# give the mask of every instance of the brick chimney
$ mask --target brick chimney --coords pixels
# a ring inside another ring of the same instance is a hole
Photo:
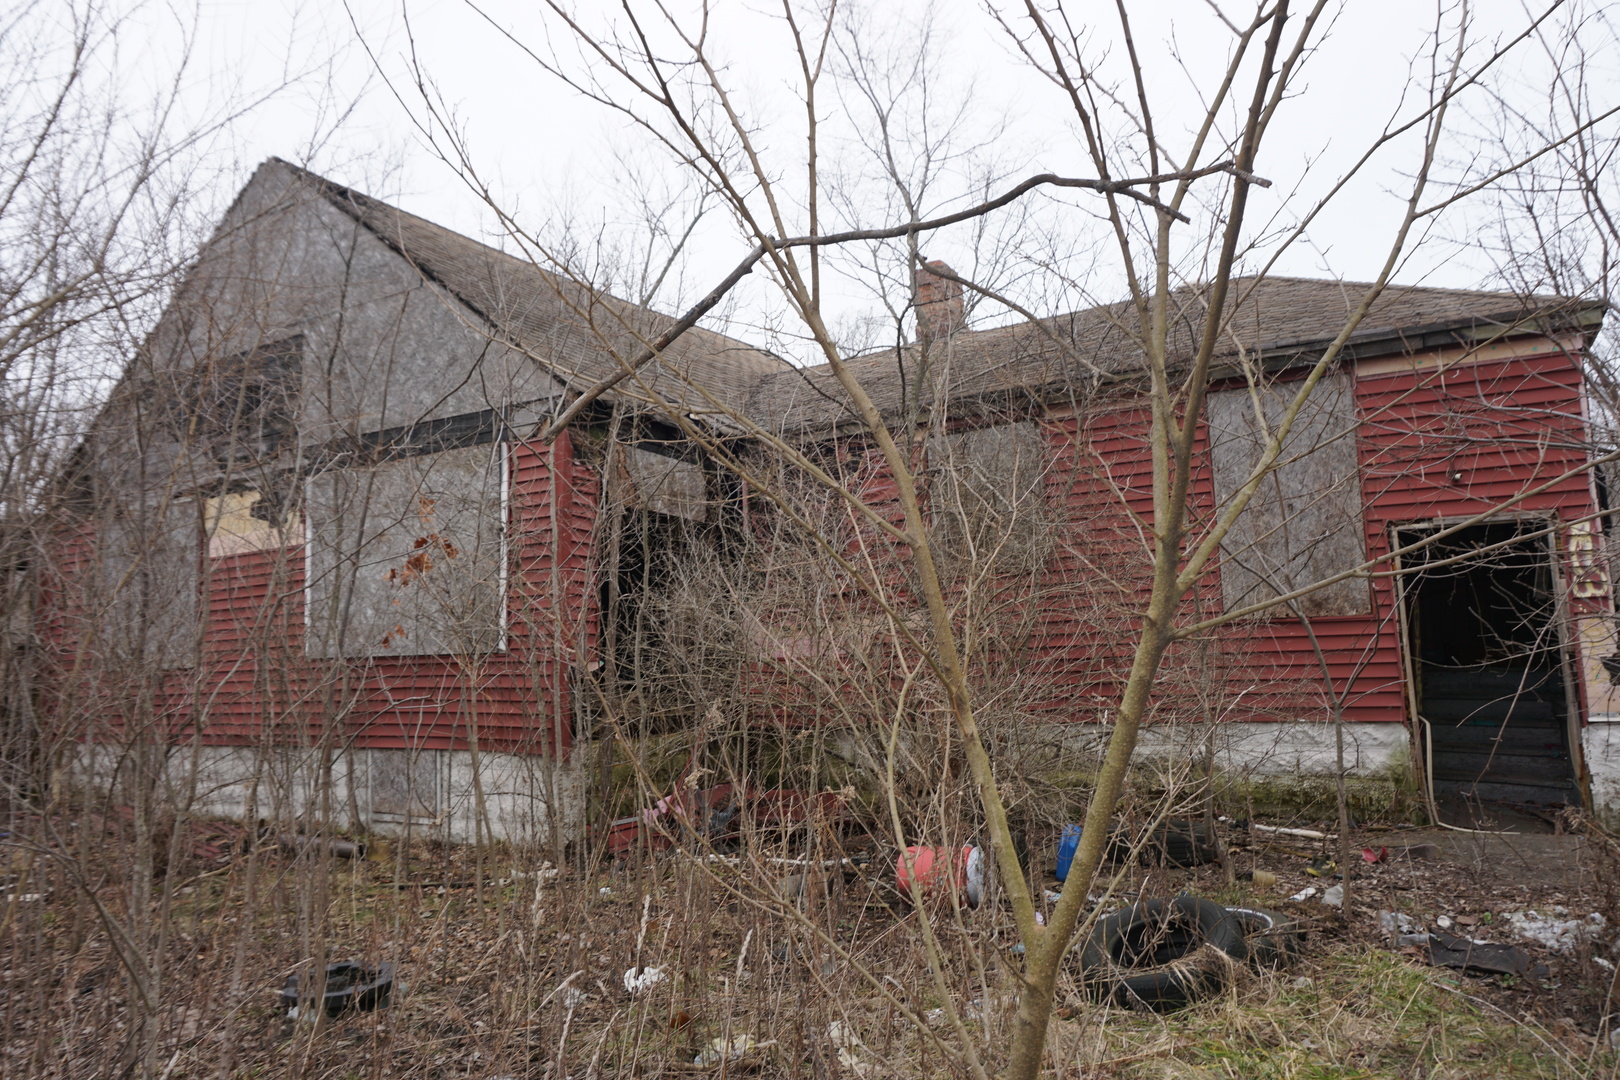
[[[930,272],[931,268],[938,268],[946,273],[953,273],[947,263],[933,259],[914,271],[914,300],[917,324],[917,341],[925,344],[946,339],[963,327],[965,320],[963,292],[961,284]]]

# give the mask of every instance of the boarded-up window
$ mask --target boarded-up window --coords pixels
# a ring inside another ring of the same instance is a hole
[[[1322,378],[1299,414],[1278,460],[1283,464],[1267,476],[1222,545],[1221,578],[1226,611],[1266,600],[1357,566],[1365,557],[1352,387],[1343,375]],[[1265,424],[1259,423],[1248,388],[1210,394],[1208,402],[1208,425],[1216,499],[1224,509],[1259,460],[1269,431],[1275,430],[1301,384],[1296,382],[1272,386],[1259,393]],[[1348,579],[1308,595],[1297,603],[1306,616],[1364,614],[1371,609],[1366,580]]]
[[[310,537],[308,601],[309,653],[318,656],[462,655],[492,652],[504,647],[503,456],[500,443],[404,458],[373,467],[336,470],[309,479],[307,498]]]
[[[1043,565],[1051,545],[1051,525],[1044,492],[1046,464],[1045,443],[1039,428],[1030,421],[958,432],[931,442],[929,465],[932,472],[931,503],[935,539],[942,553],[953,560],[977,567],[993,564],[998,571],[1028,570]]]
[[[101,613],[97,651],[110,661],[167,669],[194,667],[199,628],[198,595],[200,584],[200,534],[197,503],[185,500],[125,507],[101,529],[95,587],[99,591],[93,606]]]
[[[623,461],[629,481],[629,504],[653,512],[700,521],[707,517],[706,487],[704,474],[699,466],[681,459],[633,447],[625,447]]]

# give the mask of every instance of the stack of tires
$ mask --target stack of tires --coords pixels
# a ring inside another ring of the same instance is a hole
[[[1243,965],[1273,969],[1288,966],[1297,958],[1302,928],[1284,915],[1255,908],[1227,907],[1183,894],[1172,900],[1143,900],[1100,920],[1078,953],[1079,979],[1094,999],[1167,1013],[1222,992]]]

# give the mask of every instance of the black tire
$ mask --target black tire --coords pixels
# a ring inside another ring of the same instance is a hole
[[[1165,822],[1155,834],[1149,849],[1160,865],[1183,868],[1203,865],[1218,861],[1218,847],[1212,834],[1201,821],[1190,819],[1173,819]]]
[[[1212,833],[1207,830],[1203,822],[1192,819],[1171,819],[1162,823],[1146,837],[1135,859],[1143,865],[1157,865],[1181,868],[1189,868],[1219,861],[1218,846]],[[1131,852],[1140,834],[1120,825],[1110,831],[1104,859],[1111,863],[1123,863],[1133,859]]]
[[[1249,960],[1255,967],[1275,969],[1291,966],[1299,957],[1304,927],[1284,914],[1257,908],[1229,907],[1228,912],[1236,918],[1242,926],[1249,952]]]
[[[1173,1011],[1219,992],[1228,982],[1229,964],[1199,963],[1194,955],[1209,947],[1241,965],[1250,955],[1241,921],[1217,903],[1182,895],[1171,901],[1144,900],[1099,921],[1079,953],[1080,979],[1094,998],[1123,1006],[1144,1007],[1160,1012]]]

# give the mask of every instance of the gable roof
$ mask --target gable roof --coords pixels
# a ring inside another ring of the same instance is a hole
[[[943,346],[932,346],[929,385],[917,386],[917,371],[924,358],[916,344],[851,359],[848,366],[885,414],[899,412],[912,394],[926,406],[937,400],[1003,402],[1017,395],[1051,401],[1072,389],[1134,378],[1144,372],[1134,307],[1126,302],[980,331],[959,331]],[[1602,318],[1602,304],[1553,296],[1519,297],[1509,293],[1391,285],[1380,295],[1344,350],[1347,359],[1489,339],[1510,331],[1524,332],[1592,325]],[[1216,350],[1216,368],[1246,349],[1269,368],[1316,358],[1334,339],[1370,284],[1270,276],[1234,279],[1225,333]],[[755,420],[779,430],[817,430],[857,420],[847,395],[825,365],[763,375],[748,403]],[[1171,298],[1169,349],[1171,359],[1191,359],[1207,305],[1208,288],[1178,289]]]
[[[529,354],[578,392],[621,370],[619,358],[634,356],[676,319],[619,299],[282,161],[271,158],[488,322],[490,333]],[[931,350],[927,385],[917,385],[921,346],[909,345],[852,358],[848,365],[884,414],[898,414],[915,394],[924,408],[938,401],[1001,403],[1020,397],[1053,402],[1080,388],[1137,378],[1143,370],[1133,305],[1124,302],[978,331],[962,330]],[[775,355],[710,330],[693,327],[641,371],[641,378],[667,403],[698,416],[732,409],[765,427],[782,432],[827,430],[858,421],[851,404],[826,364],[798,369]],[[1387,286],[1349,342],[1346,358],[1402,352],[1497,337],[1506,333],[1590,328],[1602,320],[1604,306],[1591,300],[1418,286]],[[1233,279],[1227,324],[1217,350],[1216,369],[1245,350],[1271,368],[1314,358],[1331,342],[1369,285],[1356,282],[1271,276]],[[1191,358],[1207,304],[1208,286],[1179,288],[1171,298],[1170,357]],[[718,410],[695,387],[701,387],[721,403]],[[616,394],[636,393],[628,382]]]
[[[278,159],[270,159],[309,186],[487,322],[491,334],[535,358],[578,392],[623,369],[615,353],[629,361],[676,319],[622,300],[538,268],[533,264]],[[675,341],[658,359],[641,369],[640,376],[663,400],[695,415],[716,411],[693,386],[703,387],[725,406],[742,410],[753,387],[766,375],[786,369],[787,361],[714,331],[694,328]],[[633,392],[634,380],[621,384],[619,393]]]

